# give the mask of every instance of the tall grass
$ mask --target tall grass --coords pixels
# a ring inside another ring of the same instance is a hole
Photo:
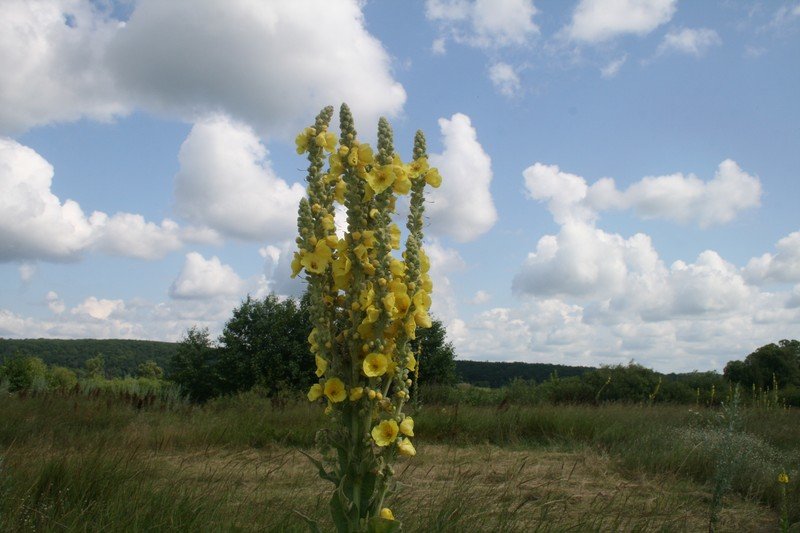
[[[738,461],[729,485],[736,497],[769,504],[773,510],[749,511],[768,521],[777,517],[781,494],[775,476],[785,470],[792,480],[786,494],[790,522],[800,521],[800,497],[796,482],[800,468],[800,414],[793,410],[742,408],[739,430],[730,436],[718,409],[636,405],[570,406],[533,405],[478,406],[463,404],[423,406],[416,416],[419,454],[408,466],[408,476],[401,475],[397,503],[410,531],[424,530],[423,523],[434,523],[443,531],[482,530],[486,531],[627,530],[682,530],[698,526],[696,514],[707,508],[719,454],[728,454]],[[303,530],[303,523],[292,511],[299,508],[324,521],[328,511],[313,471],[297,454],[287,455],[293,447],[309,448],[325,416],[305,402],[291,402],[280,408],[254,393],[215,400],[202,407],[182,404],[136,407],[125,401],[109,401],[107,397],[46,395],[24,398],[8,395],[0,396],[0,530],[246,530],[253,529],[281,531]],[[570,491],[569,464],[556,472],[528,471],[535,459],[522,468],[508,456],[552,454],[592,458],[579,464],[603,463],[600,479],[613,471],[620,486],[645,478],[662,480],[667,484],[689,483],[703,494],[696,509],[680,491],[646,501],[627,491],[605,488],[584,501]],[[477,456],[475,450],[499,450],[505,459]],[[731,500],[725,499],[720,516],[720,528],[733,518],[726,514]],[[452,460],[430,452],[438,446],[454,451]],[[499,507],[486,508],[485,501],[500,501]],[[534,490],[527,487],[558,479]]]

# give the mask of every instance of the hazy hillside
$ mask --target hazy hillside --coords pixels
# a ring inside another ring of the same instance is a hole
[[[493,387],[501,387],[518,378],[540,382],[548,379],[555,371],[559,377],[579,376],[596,368],[537,363],[511,362],[488,362],[456,360],[456,371],[459,381],[470,383],[477,385]]]
[[[84,360],[101,355],[105,362],[105,369],[108,377],[134,375],[139,364],[151,359],[165,370],[177,347],[177,343],[137,340],[105,339],[82,339],[74,340],[52,339],[0,339],[0,361],[15,354],[37,356],[49,365],[56,365],[79,369],[84,368]]]
[[[78,369],[84,368],[84,360],[100,355],[104,358],[106,372],[109,377],[133,375],[141,362],[152,360],[166,370],[177,347],[177,343],[137,340],[107,339],[100,340],[94,339],[66,340],[62,339],[0,339],[0,361],[16,353],[39,357],[49,365],[57,365]],[[554,371],[561,377],[581,375],[593,368],[537,363],[523,363],[487,362],[456,360],[456,371],[459,381],[485,386],[500,387],[517,378],[540,382],[549,378]]]

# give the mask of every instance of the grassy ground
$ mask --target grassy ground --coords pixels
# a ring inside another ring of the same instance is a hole
[[[793,411],[743,411],[735,433],[728,433],[719,411],[664,406],[544,407],[507,408],[432,406],[415,415],[418,456],[396,464],[398,488],[390,505],[409,531],[706,531],[710,504],[722,453],[731,458],[730,489],[723,500],[718,531],[774,531],[778,528],[780,492],[775,479],[781,469],[790,472],[789,508],[793,521],[800,521],[800,497],[796,488],[800,466],[800,414]],[[327,525],[327,483],[320,480],[296,448],[311,449],[315,432],[324,419],[315,405],[295,404],[279,409],[251,395],[214,402],[204,408],[140,409],[97,398],[2,398],[0,406],[0,531],[306,531],[295,509]]]

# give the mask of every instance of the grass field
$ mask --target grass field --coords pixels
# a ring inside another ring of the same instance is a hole
[[[800,412],[789,410],[743,409],[732,433],[721,410],[675,406],[583,406],[491,407],[430,405],[415,414],[418,456],[397,462],[397,489],[390,504],[407,531],[706,531],[714,489],[723,482],[730,486],[721,503],[717,531],[779,531],[781,491],[776,479],[781,470],[789,472],[788,507],[791,521],[800,521],[800,495],[796,489],[800,465]],[[324,420],[319,407],[297,402],[278,409],[254,394],[219,400],[202,407],[182,406],[161,410],[158,405],[139,410],[112,399],[50,396],[22,398],[10,396],[0,399],[0,531],[307,531],[296,510],[327,525],[328,483],[320,480],[297,448],[313,452],[314,433]]]

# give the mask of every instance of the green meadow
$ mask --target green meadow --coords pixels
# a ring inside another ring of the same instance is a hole
[[[427,393],[414,413],[417,456],[398,460],[391,506],[403,517],[404,531],[706,531],[713,514],[716,531],[780,531],[782,512],[790,524],[800,522],[800,413],[797,409],[754,405],[724,406],[649,404],[552,405],[496,400],[494,396],[458,389],[459,394]],[[110,392],[86,394],[48,392],[37,394],[3,394],[0,406],[0,531],[308,531],[302,514],[330,529],[329,488],[301,452],[315,455],[314,435],[325,420],[320,408],[298,399],[270,400],[252,392],[213,400],[200,407],[160,396],[144,404]],[[776,479],[781,472],[789,474],[790,483],[781,486]]]

